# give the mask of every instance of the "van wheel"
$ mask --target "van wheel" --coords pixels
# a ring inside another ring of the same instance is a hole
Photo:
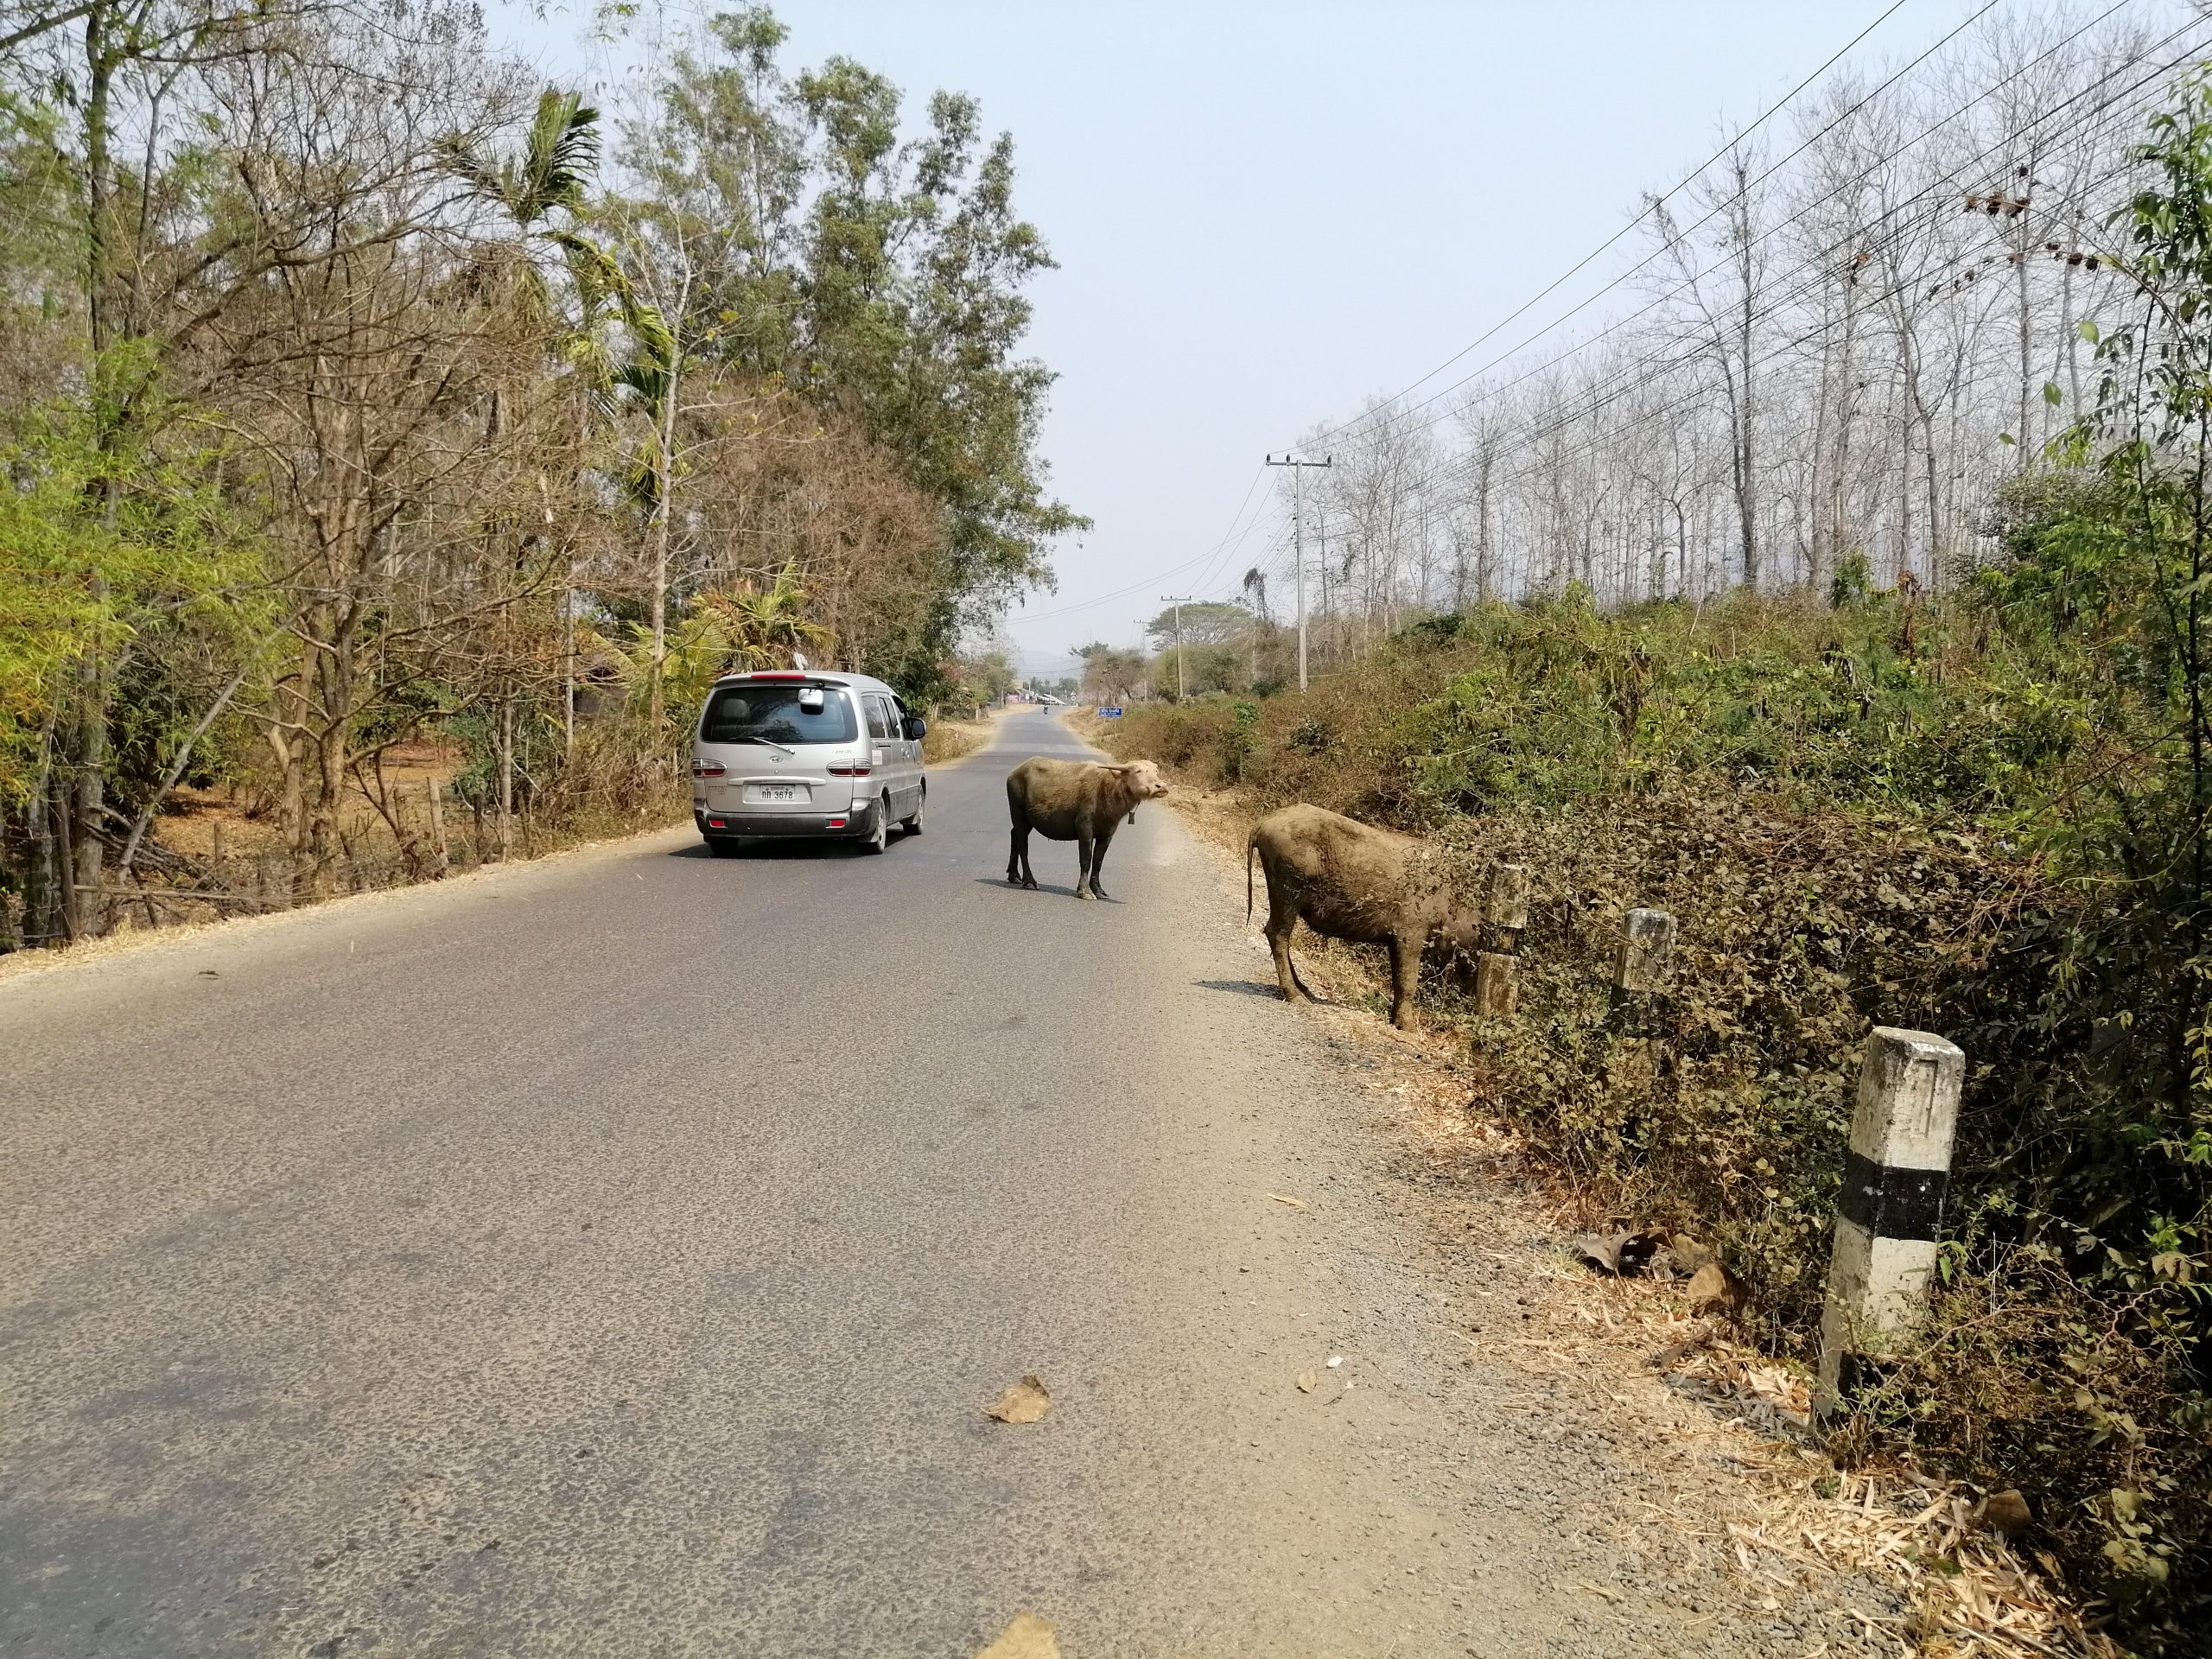
[[[887,794],[880,798],[872,815],[873,821],[869,834],[861,845],[865,852],[873,855],[884,853],[887,845],[891,808]]]
[[[923,833],[926,798],[925,787],[918,796],[916,809],[912,816],[902,821],[900,828],[905,835],[916,836]]]

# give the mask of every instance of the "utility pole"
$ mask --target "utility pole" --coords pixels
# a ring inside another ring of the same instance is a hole
[[[1195,596],[1161,595],[1162,602],[1172,604],[1174,607],[1173,628],[1178,683],[1178,702],[1185,700],[1186,695],[1184,659],[1184,651],[1180,631],[1180,605],[1185,602],[1196,602]]]
[[[1302,475],[1304,468],[1332,467],[1332,456],[1318,461],[1300,460],[1288,451],[1279,459],[1271,454],[1266,456],[1266,464],[1271,467],[1288,467],[1294,469],[1294,528],[1299,684],[1301,692],[1308,688],[1307,639],[1302,543]]]

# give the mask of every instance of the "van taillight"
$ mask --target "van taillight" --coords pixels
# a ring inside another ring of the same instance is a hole
[[[865,765],[832,765],[826,769],[830,776],[864,778],[870,775],[872,767]]]
[[[696,778],[718,778],[725,775],[725,767],[718,762],[695,760],[691,767],[691,774]]]

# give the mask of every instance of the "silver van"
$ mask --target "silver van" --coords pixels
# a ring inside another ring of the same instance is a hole
[[[748,672],[720,678],[704,701],[696,734],[691,766],[696,823],[709,849],[717,857],[731,855],[742,837],[823,837],[857,839],[870,852],[882,852],[894,821],[910,836],[923,830],[926,791],[921,747],[925,721],[908,713],[889,685],[862,675],[794,670]]]

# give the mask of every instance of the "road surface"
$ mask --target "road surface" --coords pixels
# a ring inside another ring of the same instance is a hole
[[[1073,1656],[1583,1654],[1690,1651],[1686,1609],[1655,1610],[1562,1587],[1611,1571],[1581,1537],[1580,1454],[1498,1400],[1431,1269],[1366,1092],[1307,1018],[1277,1002],[1217,861],[1159,806],[1122,831],[1105,870],[1115,903],[1076,902],[1072,846],[1040,844],[1037,893],[1006,887],[1003,773],[1023,754],[1081,752],[1046,715],[1013,715],[993,749],[934,773],[927,832],[884,854],[789,848],[715,861],[685,830],[440,885],[207,931],[0,983],[0,1651],[9,1655],[968,1655],[1033,1609]],[[1008,1427],[982,1408],[1026,1372],[1052,1392],[1045,1421]]]

